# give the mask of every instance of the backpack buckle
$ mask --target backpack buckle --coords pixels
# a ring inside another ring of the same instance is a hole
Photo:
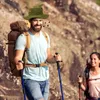
[[[40,64],[36,64],[36,67],[40,67]]]

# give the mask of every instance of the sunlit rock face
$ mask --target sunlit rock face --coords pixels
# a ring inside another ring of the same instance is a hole
[[[49,18],[46,20],[44,20],[43,26],[44,24],[43,30],[44,30],[50,35],[51,41],[51,49],[53,54],[56,52],[60,53],[62,57],[63,61],[63,63],[61,63],[61,73],[63,89],[64,96],[65,100],[77,100],[78,98],[78,90],[77,75],[82,74],[84,69],[86,65],[86,60],[89,56],[91,52],[96,51],[100,52],[100,8],[99,6],[95,4],[94,0],[88,0],[90,1],[84,0],[74,0],[77,1],[73,3],[76,3],[71,5],[70,6],[71,2],[68,2],[68,7],[66,2],[64,2],[64,6],[60,7],[56,5],[55,4],[54,0],[48,0],[45,2],[46,0],[41,0],[42,3],[43,1],[43,7],[45,12],[49,14]],[[30,2],[29,2],[25,0],[12,0],[14,1],[8,0],[4,0],[0,1],[0,100],[23,100],[23,93],[20,78],[19,78],[12,76],[12,74],[10,70],[8,56],[8,47],[6,43],[8,42],[7,40],[7,36],[10,31],[10,23],[19,20],[23,20],[23,15],[27,13],[28,8],[29,8],[36,4],[40,2],[40,0],[30,0]],[[49,65],[50,75],[50,91],[49,100],[61,100],[61,96],[59,80],[57,68],[57,64],[47,64]],[[84,98],[83,93],[82,92],[80,96]]]

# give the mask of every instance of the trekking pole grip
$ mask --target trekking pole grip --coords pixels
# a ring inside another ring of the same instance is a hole
[[[60,64],[59,63],[60,61],[56,61],[57,65],[57,69],[61,68],[60,67]],[[57,51],[55,54],[58,55]]]
[[[56,52],[55,55],[58,55],[60,53]],[[62,60],[60,61],[55,61],[58,62],[64,62]],[[54,55],[54,57],[55,57],[55,56]]]

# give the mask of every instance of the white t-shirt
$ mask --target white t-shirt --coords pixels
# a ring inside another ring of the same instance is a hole
[[[50,48],[50,40],[48,36],[48,42],[47,42],[45,37],[41,31],[40,30],[40,35],[37,37],[33,34],[30,32],[29,32],[31,40],[30,44],[30,48],[26,51],[27,53],[27,63],[30,64],[39,64],[45,62],[47,58],[47,48]],[[25,67],[23,71],[23,78],[26,79],[30,79],[38,81],[44,81],[48,79],[49,77],[49,70],[47,66],[43,66],[45,67],[35,67],[37,68],[29,67]],[[15,50],[25,50],[26,42],[26,38],[22,33],[18,38],[16,42]]]
[[[100,74],[94,76],[90,74],[92,73],[89,73],[89,92],[92,97],[100,98]]]

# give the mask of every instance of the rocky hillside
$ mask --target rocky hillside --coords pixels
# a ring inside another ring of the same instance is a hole
[[[27,0],[29,1],[21,0],[3,0],[1,1],[0,2],[0,38],[0,89],[0,100],[23,100],[23,95],[21,87],[20,80],[13,76],[12,76],[10,71],[8,59],[7,48],[8,46],[5,44],[9,41],[7,41],[7,36],[10,31],[10,26],[9,28],[10,23],[15,21],[18,20],[23,20],[23,15],[27,13],[28,9],[29,8],[38,3],[43,3],[44,10],[49,14],[49,18],[46,20],[44,20],[44,25],[43,30],[44,30],[50,35],[51,39],[51,43],[52,51],[53,53],[58,52],[60,53],[63,59],[64,64],[60,65],[65,67],[61,69],[62,73],[61,72],[62,78],[64,96],[65,100],[77,100],[78,98],[78,90],[77,75],[82,73],[84,68],[85,68],[86,60],[91,52],[96,51],[100,52],[100,8],[99,6],[95,4],[94,0],[74,0],[75,2],[74,3],[68,2],[65,0],[62,6],[61,6],[52,0]],[[60,97],[61,97],[60,90],[58,74],[56,64],[49,64],[50,70],[50,93],[49,100],[61,100]]]

